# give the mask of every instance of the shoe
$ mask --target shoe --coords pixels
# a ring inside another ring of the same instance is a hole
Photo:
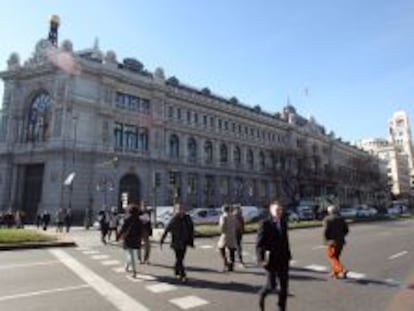
[[[347,279],[347,277],[348,271],[344,271],[344,272],[338,274],[338,277],[342,279]]]
[[[260,311],[264,311],[265,309],[265,297],[264,295],[260,295],[259,304]]]
[[[137,278],[137,273],[135,272],[132,273],[132,278],[135,278],[133,279]]]

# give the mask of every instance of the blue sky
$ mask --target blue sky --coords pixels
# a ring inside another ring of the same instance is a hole
[[[414,1],[406,0],[335,0],[292,1],[269,0],[248,1],[226,0],[155,0],[151,1],[137,0],[112,1],[106,0],[71,1],[53,0],[16,0],[2,2],[0,13],[0,70],[4,70],[9,53],[17,51],[24,60],[31,54],[38,39],[47,36],[48,18],[52,13],[61,16],[60,40],[71,39],[76,50],[91,47],[96,36],[103,51],[115,50],[119,58],[136,57],[151,71],[161,65],[168,76],[175,75],[181,81],[197,87],[209,87],[212,91],[227,97],[235,96],[248,105],[258,105],[270,112],[280,111],[289,97],[292,104],[305,116],[314,116],[318,122],[347,140],[386,135],[388,121],[394,110],[405,109],[414,123]],[[305,87],[310,91],[307,97],[304,93]]]

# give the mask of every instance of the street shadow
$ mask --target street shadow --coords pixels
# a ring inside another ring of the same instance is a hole
[[[188,283],[183,283],[172,277],[164,276],[158,278],[159,281],[164,282],[175,285],[178,285],[191,288],[204,289],[209,289],[221,291],[232,292],[244,293],[249,294],[257,294],[262,287],[260,286],[256,286],[232,281],[225,283],[211,281],[204,279],[200,279],[189,277]]]
[[[347,278],[349,279],[343,279],[344,282],[357,285],[364,286],[368,286],[372,285],[376,286],[380,286],[388,288],[392,288],[399,289],[403,287],[401,283],[396,281],[387,281],[371,279],[351,279]]]

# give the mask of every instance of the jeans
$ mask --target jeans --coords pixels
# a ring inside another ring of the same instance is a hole
[[[141,239],[143,245],[144,251],[144,257],[142,260],[141,250],[140,248],[139,256],[139,260],[141,261],[148,262],[149,260],[151,248],[151,245],[149,233],[144,231],[142,234]]]
[[[174,249],[176,257],[175,270],[175,275],[178,276],[182,277],[186,277],[186,275],[184,266],[183,262],[185,257],[186,252],[186,248],[182,249]]]
[[[127,258],[126,266],[127,270],[130,266],[132,268],[132,272],[135,274],[137,270],[136,267],[138,249],[127,248],[125,249]]]

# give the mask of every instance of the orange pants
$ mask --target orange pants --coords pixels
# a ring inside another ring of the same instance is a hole
[[[345,273],[346,271],[339,258],[342,251],[343,245],[328,245],[327,250],[327,255],[330,261],[332,269],[332,275],[337,276],[342,273]]]

